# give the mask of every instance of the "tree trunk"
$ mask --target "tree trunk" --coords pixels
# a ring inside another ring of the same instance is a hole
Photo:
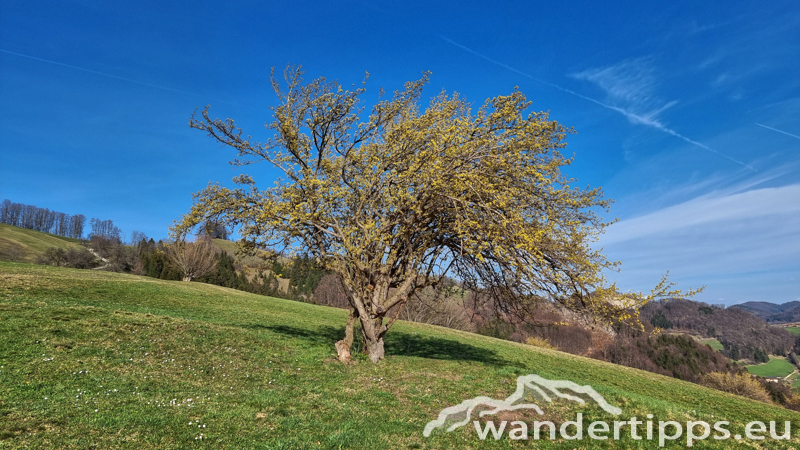
[[[354,283],[349,281],[343,276],[342,281],[351,306],[351,311],[347,325],[344,339],[335,344],[340,361],[345,362],[351,359],[350,351],[353,343],[353,335],[355,319],[360,320],[363,343],[363,351],[368,354],[370,360],[376,364],[385,358],[384,342],[383,337],[401,313],[409,295],[413,290],[415,277],[410,277],[399,287],[398,291],[391,300],[391,307],[396,305],[397,309],[386,325],[383,322],[388,312],[386,307],[390,289],[390,281],[388,277],[379,280],[372,285],[364,292],[357,292],[353,287]]]
[[[192,279],[192,277],[190,276],[185,276],[183,279],[184,282],[190,282]]]
[[[382,337],[372,341],[367,341],[367,347],[368,355],[371,361],[376,364],[380,361],[384,359],[385,355],[384,348],[384,342]]]
[[[369,357],[373,363],[377,363],[385,357],[383,336],[381,322],[383,321],[379,318],[374,320],[362,318],[361,322],[362,326],[362,331],[365,343],[365,347]]]
[[[349,362],[351,358],[351,349],[353,342],[353,332],[355,321],[358,315],[355,309],[351,307],[351,310],[346,327],[344,339],[336,342],[335,346],[338,355],[338,359],[342,362]]]

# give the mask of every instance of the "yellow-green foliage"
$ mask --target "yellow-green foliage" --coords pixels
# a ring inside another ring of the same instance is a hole
[[[545,339],[533,336],[528,337],[525,342],[527,344],[536,347],[551,349],[555,349],[556,348]]]
[[[736,374],[713,372],[704,377],[704,384],[715,389],[749,398],[766,403],[772,403],[770,396],[757,379],[753,378],[750,374]]]
[[[366,89],[347,90],[322,78],[304,84],[300,69],[286,68],[286,91],[272,78],[279,105],[272,108],[274,120],[266,126],[276,134],[263,143],[245,137],[232,119],[212,119],[207,108],[189,123],[239,152],[235,165],[267,161],[282,171],[282,178],[271,188],[260,190],[252,177],[243,174],[233,179],[240,187],[231,189],[213,183],[196,195],[193,208],[171,231],[180,235],[210,219],[237,227],[250,248],[288,245],[316,256],[326,269],[339,273],[368,341],[379,340],[394,321],[382,322],[390,310],[407,302],[409,297],[449,273],[473,286],[489,286],[493,299],[513,302],[511,310],[528,316],[544,297],[570,308],[589,310],[610,320],[629,320],[629,311],[653,297],[636,294],[618,295],[616,287],[607,283],[602,272],[617,265],[591,246],[608,224],[595,213],[610,206],[599,188],[582,188],[560,171],[573,161],[561,155],[569,129],[549,118],[547,112],[528,112],[531,103],[516,88],[511,94],[488,99],[476,112],[461,96],[441,93],[423,110],[418,105],[428,74],[374,106],[370,114],[360,114],[359,97]],[[680,295],[664,280],[656,289],[658,295]]]

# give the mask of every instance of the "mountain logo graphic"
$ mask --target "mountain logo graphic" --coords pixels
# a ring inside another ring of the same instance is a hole
[[[491,408],[479,411],[479,417],[496,414],[503,411],[510,411],[526,409],[533,409],[539,414],[545,414],[536,403],[515,403],[525,398],[526,390],[550,403],[553,397],[566,399],[582,404],[587,403],[581,398],[562,391],[570,391],[574,393],[587,395],[596,402],[606,412],[615,415],[621,414],[621,409],[611,405],[589,385],[582,386],[570,381],[562,380],[549,380],[534,374],[517,377],[517,390],[510,396],[504,400],[499,400],[488,397],[481,396],[464,401],[460,404],[443,409],[439,414],[437,419],[429,422],[424,429],[423,435],[428,438],[434,429],[444,426],[448,423],[453,422],[445,430],[449,432],[469,423],[475,407],[484,406]]]

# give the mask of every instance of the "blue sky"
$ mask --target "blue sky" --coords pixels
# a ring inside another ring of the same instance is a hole
[[[388,2],[382,1],[217,3],[56,1],[40,2],[4,0],[0,20],[0,198],[113,221],[127,234],[136,229],[156,238],[166,237],[168,226],[190,208],[191,194],[212,181],[226,182],[239,173],[226,163],[235,155],[187,125],[193,109],[210,104],[213,117],[233,118],[256,138],[266,138],[267,107],[275,101],[268,84],[269,68],[302,63],[308,79],[322,75],[350,86],[370,73],[366,100],[375,100],[379,86],[392,92],[429,69],[433,74],[426,95],[455,90],[476,104],[519,86],[538,110],[549,110],[552,118],[576,129],[566,148],[576,160],[565,172],[587,185],[603,187],[607,197],[615,200],[610,216],[620,219],[600,241],[610,259],[623,261],[621,272],[609,274],[625,290],[649,290],[667,269],[680,287],[708,286],[697,299],[711,303],[800,300],[800,6],[795,2],[664,2],[663,7],[644,2]],[[276,175],[264,164],[246,168],[264,186]]]

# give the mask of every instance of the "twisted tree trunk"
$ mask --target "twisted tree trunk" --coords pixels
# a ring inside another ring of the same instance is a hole
[[[365,343],[365,349],[370,359],[373,363],[377,363],[385,357],[383,336],[387,328],[382,325],[382,317],[378,317],[373,320],[369,318],[365,319],[361,318],[362,332]]]
[[[414,289],[414,283],[416,276],[407,278],[390,297],[390,279],[387,275],[378,279],[374,286],[370,283],[362,292],[352,288],[355,283],[342,277],[344,288],[351,306],[351,310],[345,331],[345,338],[335,343],[339,361],[346,362],[351,359],[351,349],[353,342],[354,327],[356,319],[360,320],[363,345],[362,349],[373,363],[377,363],[385,358],[384,342],[383,337],[399,316],[408,300],[408,296]],[[394,311],[384,324],[384,320],[394,307]]]
[[[335,347],[338,355],[338,359],[342,362],[349,362],[351,359],[351,352],[350,352],[353,342],[353,332],[355,321],[358,317],[356,309],[351,307],[350,315],[349,315],[345,331],[345,338],[335,343]]]

